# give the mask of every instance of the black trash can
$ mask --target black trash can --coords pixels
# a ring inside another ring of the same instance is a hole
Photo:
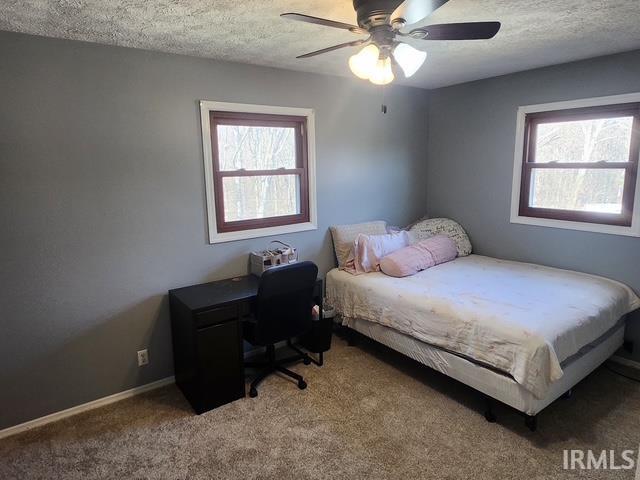
[[[331,346],[333,327],[333,316],[331,313],[331,318],[327,318],[323,315],[319,318],[313,318],[311,329],[299,339],[301,344],[307,351],[314,353],[319,354],[319,361],[311,360],[318,365],[322,365],[323,361],[323,353],[329,350]]]

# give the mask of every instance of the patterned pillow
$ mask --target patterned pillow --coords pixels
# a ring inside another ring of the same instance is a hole
[[[459,257],[466,256],[472,253],[472,246],[467,234],[460,224],[451,219],[445,218],[433,218],[419,221],[411,226],[409,231],[413,233],[415,237],[418,241],[440,234],[448,236],[455,242]]]
[[[335,252],[338,262],[338,267],[343,268],[347,261],[355,240],[359,234],[372,235],[378,235],[387,233],[385,221],[375,221],[371,222],[357,224],[332,226],[330,228],[333,240]]]

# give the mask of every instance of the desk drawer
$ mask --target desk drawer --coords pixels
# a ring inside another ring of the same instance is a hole
[[[216,308],[195,314],[195,318],[196,328],[201,328],[224,322],[229,320],[238,318],[238,308],[236,304],[231,306]]]

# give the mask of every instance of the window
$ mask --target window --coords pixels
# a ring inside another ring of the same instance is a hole
[[[218,232],[225,232],[309,222],[307,161],[306,156],[306,118],[289,116],[210,111],[210,118],[215,188],[216,217]]]
[[[205,159],[205,172],[209,171],[207,187],[210,239],[211,243],[306,230],[315,228],[315,195],[313,191],[313,159],[311,146],[313,121],[312,111],[301,109],[201,102]]]
[[[520,193],[512,200],[512,221],[516,222],[613,233],[636,234],[638,225],[634,225],[634,207],[636,192],[638,162],[640,155],[640,102],[613,103],[584,106],[584,100],[574,103],[574,108],[549,108],[555,105],[520,107],[518,152],[516,168],[520,170],[517,186],[514,170],[514,197],[516,188]],[[513,214],[513,207],[517,207],[516,219]],[[567,106],[564,102],[555,106]]]

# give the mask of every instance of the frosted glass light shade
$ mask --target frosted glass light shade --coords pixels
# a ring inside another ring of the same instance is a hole
[[[413,47],[405,43],[400,43],[393,49],[393,54],[395,59],[402,69],[407,78],[412,76],[422,65],[426,59],[427,53],[416,49]]]
[[[354,55],[349,58],[349,66],[352,72],[358,77],[362,79],[369,79],[375,68],[378,61],[379,54],[379,50],[376,45],[370,44]]]
[[[385,85],[390,83],[395,79],[392,69],[391,60],[388,56],[387,58],[378,60],[373,72],[369,79],[371,83],[378,85]]]

